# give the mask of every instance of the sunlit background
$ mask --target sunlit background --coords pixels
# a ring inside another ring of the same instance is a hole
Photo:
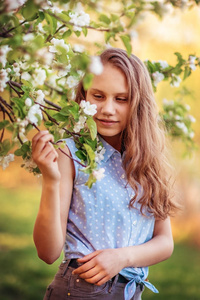
[[[196,69],[192,74],[179,88],[169,88],[169,83],[165,82],[159,84],[155,97],[160,108],[163,99],[173,100],[182,87],[186,87],[191,91],[191,95],[182,99],[191,106],[190,113],[195,117],[196,121],[193,126],[195,133],[196,150],[189,154],[181,141],[169,141],[170,151],[170,160],[174,168],[173,176],[176,180],[175,187],[175,198],[183,205],[183,209],[172,219],[172,223],[175,246],[174,254],[169,260],[158,265],[150,268],[150,280],[160,289],[160,294],[155,295],[148,291],[144,293],[143,299],[182,299],[195,300],[200,299],[200,289],[199,285],[200,271],[200,148],[200,69]],[[41,184],[40,180],[19,167],[22,162],[20,158],[4,171],[0,170],[0,251],[1,270],[0,291],[3,296],[2,300],[14,299],[27,300],[32,299],[37,300],[42,299],[46,286],[52,279],[58,265],[62,258],[52,266],[47,266],[38,259],[32,238],[32,231],[39,203]],[[172,64],[177,60],[173,52],[180,51],[186,59],[190,53],[200,57],[200,8],[194,8],[186,11],[173,11],[161,20],[151,14],[145,15],[136,26],[132,45],[134,53],[142,59],[159,60],[166,60]],[[85,46],[93,47],[94,54],[97,49],[92,43],[94,33],[96,40],[99,33],[99,42],[104,40],[100,33],[91,32],[86,40],[81,41]],[[119,47],[123,46],[119,42]]]

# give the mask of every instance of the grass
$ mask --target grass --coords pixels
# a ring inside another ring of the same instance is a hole
[[[32,233],[34,222],[39,205],[40,189],[38,188],[22,187],[24,188],[10,189],[0,188],[0,282],[0,294],[2,300],[38,300],[42,299],[47,285],[52,279],[62,258],[62,257],[55,263],[51,266],[47,265],[38,258],[32,239]],[[200,273],[200,250],[187,245],[175,244],[175,251],[171,258],[167,261],[151,267],[149,278],[152,283],[157,287],[160,292],[159,294],[155,294],[146,289],[143,295],[143,299],[148,300],[155,299],[166,300],[195,300],[200,299],[200,287],[199,283]]]

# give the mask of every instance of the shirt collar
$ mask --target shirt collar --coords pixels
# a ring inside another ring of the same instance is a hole
[[[121,159],[121,155],[119,151],[118,151],[114,148],[108,143],[99,135],[98,136],[99,140],[102,142],[104,149],[105,147],[106,152],[104,154],[104,159],[101,161],[106,162],[107,162],[111,156],[115,153],[117,153]]]

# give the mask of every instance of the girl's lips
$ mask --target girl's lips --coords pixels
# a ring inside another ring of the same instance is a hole
[[[109,126],[110,124],[110,126],[117,123],[117,121],[108,120],[102,119],[97,119],[101,124]]]

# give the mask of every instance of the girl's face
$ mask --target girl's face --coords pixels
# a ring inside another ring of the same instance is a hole
[[[127,122],[127,118],[129,111],[130,104],[128,102],[128,87],[125,75],[121,70],[108,63],[104,67],[103,72],[99,75],[94,77],[91,87],[87,90],[86,95],[86,101],[88,101],[92,104],[97,104],[97,112],[94,116],[94,119],[97,125],[97,129],[99,134],[111,145],[119,151],[121,150],[121,135],[122,131],[126,128]]]

